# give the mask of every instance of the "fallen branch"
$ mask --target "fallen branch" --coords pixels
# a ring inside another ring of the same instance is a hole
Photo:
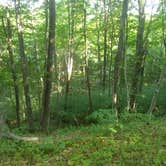
[[[9,132],[5,133],[0,133],[0,138],[4,138],[13,139],[27,141],[39,141],[39,138],[37,137],[25,137],[19,136]]]
[[[3,138],[13,139],[17,140],[28,141],[39,141],[39,138],[37,137],[24,137],[16,135],[10,132],[8,125],[6,124],[4,119],[3,114],[4,113],[0,112],[0,139]]]

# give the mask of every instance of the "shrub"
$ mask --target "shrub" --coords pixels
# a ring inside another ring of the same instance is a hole
[[[91,114],[86,117],[86,121],[89,123],[100,123],[98,124],[103,123],[114,123],[116,120],[114,112],[112,109],[100,109],[98,110],[91,113]]]
[[[45,154],[50,154],[48,153],[54,152],[55,148],[55,145],[52,137],[47,137],[47,139],[46,137],[40,145],[39,144],[39,149]]]
[[[121,114],[120,119],[123,123],[128,123],[136,121],[137,122],[149,122],[149,115],[147,114],[137,113],[133,113],[123,112],[125,113]]]

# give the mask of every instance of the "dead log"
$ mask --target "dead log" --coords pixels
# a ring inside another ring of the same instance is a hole
[[[11,132],[10,131],[8,126],[5,122],[4,117],[2,112],[0,112],[0,139],[3,138],[18,140],[27,141],[39,141],[39,138],[37,137],[24,137],[16,135]]]
[[[10,132],[6,133],[0,133],[0,138],[4,138],[17,140],[28,141],[39,141],[39,138],[37,137],[24,137],[16,135]]]

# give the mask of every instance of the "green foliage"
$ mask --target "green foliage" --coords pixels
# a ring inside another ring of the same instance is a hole
[[[0,100],[0,112],[2,112],[4,116],[4,119],[7,119],[11,121],[11,120],[15,120],[16,118],[16,114],[14,110],[14,106],[15,107],[13,102],[12,99],[11,99],[7,97]]]
[[[123,123],[129,123],[134,121],[139,122],[145,122],[143,123],[149,122],[149,115],[147,114],[137,113],[133,113],[123,112],[125,113],[121,114],[120,119]]]
[[[97,110],[92,113],[86,117],[87,122],[92,123],[97,123],[99,124],[104,123],[108,122],[106,123],[115,123],[116,119],[114,111],[111,109],[100,109],[98,110]]]
[[[49,137],[45,138],[39,146],[39,148],[44,154],[48,154],[54,152],[55,148],[54,142],[52,137]]]
[[[20,134],[25,135],[29,134],[29,131],[27,130],[28,128],[27,124],[23,123],[25,124],[23,124],[19,127],[13,129],[12,131],[14,131],[14,133],[18,134],[22,133]]]
[[[76,93],[73,89],[73,93],[72,91],[69,99],[67,111],[64,111],[64,96],[60,97],[57,101],[56,96],[56,95],[52,97],[51,109],[53,113],[52,116],[52,120],[53,118],[55,122],[55,117],[57,122],[67,124],[76,124],[76,125],[87,122],[86,118],[88,114],[88,99],[86,91],[80,92],[80,94],[77,90]],[[101,108],[104,109],[105,109],[111,106],[110,101],[111,99],[106,95],[108,94],[103,94],[103,93],[99,91],[95,91],[92,93],[92,97],[94,110],[97,110]],[[81,90],[80,87],[79,90]]]
[[[31,143],[19,141],[11,140],[1,139],[0,152],[1,156],[0,161],[0,163],[5,163],[8,158],[11,158],[11,160],[4,165],[9,164],[16,164],[16,166],[19,162],[20,164],[20,160],[21,158],[25,160],[23,162],[22,160],[21,163],[26,162],[28,161],[30,165],[38,161],[39,160],[41,160],[42,153],[38,147],[37,146],[37,145]]]
[[[118,125],[109,124],[109,123],[76,128],[77,127],[70,128],[60,129],[52,133],[52,136],[42,136],[40,141],[35,143],[2,139],[0,141],[0,165],[6,165],[4,166],[13,165],[67,165],[72,166],[76,165],[81,166],[88,166],[92,165],[96,166],[101,165],[144,165],[152,165],[156,166],[161,165],[165,165],[166,160],[165,149],[166,119],[152,119],[150,124],[143,122],[147,117],[140,114],[125,114],[121,115],[120,124]],[[127,118],[129,120],[127,123]],[[119,126],[123,125],[123,127]]]
[[[141,93],[137,98],[137,110],[138,112],[147,113],[148,110],[152,99],[155,88],[155,85],[154,84],[150,85],[148,83],[148,85],[144,87]],[[156,107],[153,113],[155,114],[153,115],[160,116],[164,116],[166,112],[165,111],[166,106],[166,102],[164,102],[166,97],[166,82],[164,79],[163,82],[162,82],[159,95],[157,99]]]
[[[62,1],[57,1],[56,6],[56,56],[55,60],[56,74],[54,72],[53,86],[53,90],[57,91],[57,73],[60,80],[59,79],[62,90],[58,101],[53,93],[51,106],[51,125],[54,126],[58,124],[77,125],[84,123],[88,121],[95,121],[95,123],[99,123],[111,120],[110,114],[105,111],[96,111],[87,117],[88,113],[88,102],[87,89],[83,70],[84,64],[84,58],[83,29],[83,1],[74,2]],[[102,0],[99,5],[98,2],[88,0],[86,5],[87,9],[87,37],[90,80],[92,91],[92,99],[94,110],[105,109],[111,108],[112,99],[108,95],[108,80],[113,78],[112,72],[109,79],[110,66],[113,70],[118,44],[120,20],[122,5],[122,1],[113,1],[105,4],[109,11],[108,21],[107,38],[106,87],[105,94],[101,89],[103,88],[101,82],[99,86],[100,74],[99,68],[103,68],[103,61],[104,39],[103,35],[105,30],[104,19],[104,3]],[[33,117],[35,122],[39,124],[42,102],[41,98],[43,89],[42,83],[42,78],[45,64],[46,48],[48,37],[48,28],[46,28],[46,14],[47,2],[39,5],[37,0],[30,2],[26,1],[20,1],[22,18],[25,49],[27,60],[28,75],[29,75],[28,81],[30,89],[30,94],[33,113]],[[152,15],[152,23],[149,24],[148,16],[145,20],[144,37],[149,33],[146,51],[144,81],[145,84],[142,91],[137,97],[137,112],[146,113],[150,104],[154,89],[154,83],[158,78],[161,70],[165,61],[165,56],[160,56],[164,49],[161,43],[162,29],[162,16],[161,1],[157,12]],[[0,65],[0,93],[2,100],[0,103],[0,111],[3,110],[8,119],[15,123],[16,119],[13,81],[11,73],[10,57],[7,50],[7,46],[6,37],[3,28],[1,28],[0,33],[1,38],[0,43]],[[133,75],[133,69],[135,61],[137,29],[139,21],[137,13],[133,12],[133,5],[129,1],[128,18],[128,27],[126,32],[128,37],[126,45],[126,69],[128,84],[130,89],[131,82]],[[22,82],[22,74],[20,66],[20,61],[18,45],[18,38],[16,29],[15,10],[12,4],[9,8],[11,14],[10,18],[12,26],[12,39],[13,59],[15,66],[15,71],[17,74],[17,82],[19,89],[21,113],[25,110],[24,96]],[[66,57],[69,51],[69,29],[73,33],[73,37],[71,46],[71,50],[73,58],[73,68],[71,81],[70,83],[69,98],[66,113],[64,109],[65,81],[66,71]],[[124,86],[124,71],[121,71],[121,79],[118,94],[118,110],[123,111],[126,107],[126,89]],[[165,113],[166,104],[165,100],[166,88],[163,84],[154,114],[162,117]],[[0,12],[6,24],[7,15],[5,6],[0,5]],[[69,22],[75,26],[69,28]],[[110,52],[111,45],[113,49],[112,56]],[[105,119],[104,115],[108,115],[108,120]],[[0,26],[3,27],[2,22],[0,22]],[[68,15],[68,8],[71,13]]]
[[[166,80],[163,81],[155,109],[153,115],[158,116],[159,120],[152,116],[152,121],[149,121],[148,111],[158,77],[165,61],[165,57],[162,53],[164,49],[161,42],[162,30],[162,10],[158,7],[158,12],[152,16],[152,23],[149,25],[149,20],[145,19],[144,38],[149,30],[147,46],[145,53],[144,84],[142,90],[137,96],[136,108],[138,112],[130,114],[124,111],[126,107],[126,89],[124,82],[124,75],[123,66],[120,72],[120,83],[118,87],[118,98],[119,124],[115,124],[115,117],[114,110],[110,109],[112,105],[112,98],[108,94],[108,80],[111,79],[111,89],[112,87],[113,71],[115,59],[117,52],[122,1],[112,1],[111,5],[106,3],[106,8],[110,7],[108,21],[107,37],[106,87],[105,92],[103,92],[99,69],[103,70],[104,30],[105,30],[104,19],[103,0],[98,5],[97,2],[87,1],[87,25],[86,30],[88,50],[89,77],[92,93],[92,99],[94,112],[89,113],[88,106],[88,96],[84,72],[84,57],[85,47],[83,40],[83,1],[73,1],[68,7],[68,0],[56,2],[56,46],[55,71],[53,81],[51,101],[51,119],[50,124],[53,134],[52,136],[44,136],[39,142],[35,143],[3,139],[0,140],[0,165],[69,165],[88,166],[92,165],[96,166],[103,165],[166,165],[165,150],[165,119],[159,119],[166,115]],[[24,44],[29,78],[27,82],[30,88],[30,95],[33,113],[34,128],[38,129],[40,118],[42,102],[41,98],[43,89],[43,79],[46,54],[47,54],[48,34],[46,24],[45,8],[48,7],[46,3],[37,7],[37,1],[30,2],[26,0],[20,1],[23,27]],[[0,111],[4,113],[5,118],[15,124],[16,118],[13,81],[10,60],[10,56],[8,55],[6,37],[3,28],[0,28],[0,97]],[[11,22],[13,42],[12,42],[14,69],[17,74],[17,82],[19,90],[20,104],[21,127],[11,130],[18,135],[28,135],[27,126],[23,120],[22,113],[26,113],[22,81],[22,72],[20,66],[20,62],[18,42],[13,4],[9,8],[11,12]],[[128,37],[126,45],[126,71],[128,84],[130,91],[133,75],[133,70],[135,63],[137,28],[139,22],[137,14],[132,12],[133,8],[132,3],[129,1],[128,24],[126,31]],[[68,97],[67,110],[64,110],[66,64],[66,58],[69,51],[72,53],[73,61],[73,68]],[[5,23],[7,18],[6,11],[6,7],[0,4],[0,11]],[[62,92],[57,99],[57,73]],[[70,45],[68,41],[71,31],[73,36],[71,43],[71,51],[69,49]],[[59,129],[54,137],[54,130],[58,127],[68,126],[67,128]],[[77,127],[83,124],[89,125],[93,122],[93,126],[81,127]],[[70,29],[69,22],[74,24],[74,29]],[[0,22],[0,27],[3,27],[2,22]],[[112,53],[109,52],[112,45]],[[68,8],[71,13],[69,17]]]
[[[111,104],[111,98],[107,96],[109,95],[106,93],[102,93],[102,91],[100,91],[94,90],[92,93],[92,97],[94,109],[95,111],[89,115],[88,110],[88,100],[87,95],[88,94],[83,91],[84,90],[79,88],[79,92],[72,89],[69,99],[67,111],[64,111],[64,96],[60,96],[58,100],[57,101],[56,95],[53,95],[52,99],[51,106],[52,113],[51,118],[55,123],[63,126],[64,125],[78,125],[86,123],[98,123],[109,122],[114,123],[115,119],[114,114],[114,110],[110,110]],[[137,112],[140,113],[147,113],[148,110],[152,99],[155,86],[156,85],[151,85],[147,84],[147,85],[143,87],[142,91],[137,97]],[[163,83],[161,87],[160,94],[158,98],[156,107],[153,113],[156,116],[161,116],[165,115],[165,111],[166,105],[165,101],[166,93],[165,81],[163,81]],[[126,107],[126,91],[123,87],[119,92],[121,95],[119,99],[118,110],[119,108],[121,114]],[[73,86],[78,87],[76,86],[80,86],[77,81],[76,81]],[[126,116],[126,122],[128,118],[130,122],[130,117],[127,117],[128,115],[124,115]],[[129,116],[136,116],[134,115],[136,114],[130,115],[130,113]],[[144,114],[139,115],[144,117]],[[146,117],[145,120],[146,122]]]

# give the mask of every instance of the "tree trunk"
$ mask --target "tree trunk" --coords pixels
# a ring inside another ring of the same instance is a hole
[[[111,21],[111,31],[109,36],[110,42],[110,49],[109,53],[110,55],[109,70],[108,86],[108,96],[111,97],[111,90],[112,90],[111,86],[113,81],[113,76],[112,78],[113,73],[112,69],[113,59],[113,44],[115,41],[115,32],[114,19],[113,19],[111,11],[112,7],[112,0],[109,0],[109,8],[110,12],[109,10]]]
[[[154,90],[153,98],[152,98],[150,106],[148,112],[150,115],[150,119],[152,114],[152,113],[155,108],[157,100],[157,99],[159,95],[161,84],[166,72],[166,63],[162,70],[158,81],[156,85],[155,92]]]
[[[124,78],[126,90],[126,111],[129,111],[130,107],[130,99],[129,86],[127,74],[127,62],[126,51],[128,40],[128,22],[126,19],[126,25],[125,32],[126,36],[125,34],[124,49]]]
[[[35,89],[37,90],[33,93],[37,94],[37,99],[36,99],[38,103],[38,109],[41,110],[41,99],[42,95],[41,97],[42,89],[42,82],[43,84],[40,73],[41,69],[39,62],[38,47],[36,32],[35,27],[34,28],[35,23],[33,19],[33,17],[31,21],[32,27],[33,43],[33,48],[32,53],[34,57],[33,57],[35,61],[35,70],[34,74],[35,73],[36,84]]]
[[[111,38],[110,51],[110,56],[109,69],[109,81],[108,92],[109,90],[108,95],[110,98],[111,96],[111,90],[112,76],[112,69],[113,55],[113,42],[114,36],[113,29],[115,28],[112,28],[112,30],[111,35],[112,33]]]
[[[106,81],[106,74],[107,60],[107,38],[108,24],[108,11],[106,3],[106,0],[104,0],[104,54],[103,69],[103,91],[105,91]]]
[[[69,93],[70,83],[71,78],[72,74],[73,64],[73,43],[74,27],[74,16],[73,3],[76,3],[74,2],[73,2],[69,0],[68,1],[68,54],[66,60],[67,75],[66,76],[66,85],[65,96],[65,100],[64,109],[67,110],[68,100]]]
[[[157,82],[153,97],[151,101],[151,104],[149,108],[148,112],[150,115],[150,120],[151,118],[152,113],[155,108],[158,96],[159,96],[160,89],[162,81],[166,73],[166,62],[160,74],[160,76],[158,82]],[[163,13],[162,18],[162,38],[161,36],[163,43],[162,41],[163,45],[164,48],[162,53],[161,51],[161,56],[163,53],[165,58],[166,53],[166,38],[165,23],[165,16],[166,16],[164,12],[166,8],[166,6],[164,2],[165,1],[161,1],[162,9],[162,15]]]
[[[33,121],[32,114],[31,101],[29,89],[28,76],[27,60],[26,57],[24,47],[23,30],[21,17],[20,10],[20,0],[15,0],[15,4],[16,20],[18,33],[19,47],[19,52],[21,60],[21,65],[23,81],[24,92],[25,98],[26,107],[27,121],[28,119],[29,130],[32,131],[33,127]]]
[[[49,124],[50,116],[50,98],[52,85],[53,67],[53,58],[55,55],[55,0],[49,0],[49,29],[48,50],[45,73],[44,76],[44,84],[42,104],[43,104],[42,109],[41,122],[41,126],[42,130],[43,130],[48,133]]]
[[[120,72],[120,67],[122,64],[122,60],[124,52],[124,48],[125,32],[125,25],[127,17],[128,4],[128,0],[124,0],[123,3],[122,13],[121,18],[120,26],[119,35],[118,50],[115,58],[114,68],[113,79],[113,89],[112,96],[113,108],[114,108],[116,112],[116,117],[117,115],[117,106],[118,96],[117,92],[118,94],[118,90],[117,88],[119,80]]]
[[[135,110],[136,106],[136,97],[138,93],[140,78],[141,70],[141,66],[143,62],[144,58],[143,40],[144,31],[145,21],[145,11],[144,13],[145,5],[145,0],[138,0],[139,8],[139,21],[137,33],[136,51],[136,62],[135,66],[134,73],[132,81],[131,89],[130,100],[130,111]]]
[[[86,16],[87,18],[86,13],[86,2],[87,1],[83,0],[83,6],[84,4],[83,12],[84,10],[83,25],[83,32],[84,42],[85,58],[85,69],[86,83],[88,92],[89,110],[88,109],[89,113],[93,111],[92,99],[91,94],[91,89],[89,76],[89,72],[88,57],[88,53],[87,38],[86,23]]]
[[[147,52],[146,54],[147,50],[148,44],[148,38],[151,31],[152,17],[152,12],[151,10],[151,14],[147,29],[145,37],[143,43],[143,56],[142,54],[143,58],[140,71],[140,78],[138,87],[138,91],[141,92],[142,90],[144,79],[144,72],[145,64],[146,56]]]
[[[97,21],[96,25],[97,31],[97,53],[98,63],[99,79],[100,82],[98,83],[101,84],[102,82],[102,72],[101,57],[101,51],[100,44],[100,40],[101,34],[100,36],[101,21],[101,15],[99,11],[99,6],[102,5],[98,3],[102,1],[97,0],[96,15],[97,13]]]
[[[10,64],[11,72],[13,81],[14,91],[15,92],[16,112],[17,125],[19,128],[20,124],[20,107],[19,92],[19,88],[17,82],[17,73],[15,69],[17,69],[14,67],[16,67],[15,65],[13,53],[12,44],[12,32],[10,18],[10,13],[7,8],[7,24],[5,28],[5,23],[2,17],[2,23],[4,31],[6,35],[7,41],[7,49],[9,54]]]
[[[46,55],[47,55],[48,49],[48,17],[49,13],[48,10],[49,6],[48,8],[49,4],[49,0],[46,0],[44,1],[45,5],[45,28],[44,37],[45,51]],[[46,58],[47,56],[45,56],[45,60],[46,62]]]

